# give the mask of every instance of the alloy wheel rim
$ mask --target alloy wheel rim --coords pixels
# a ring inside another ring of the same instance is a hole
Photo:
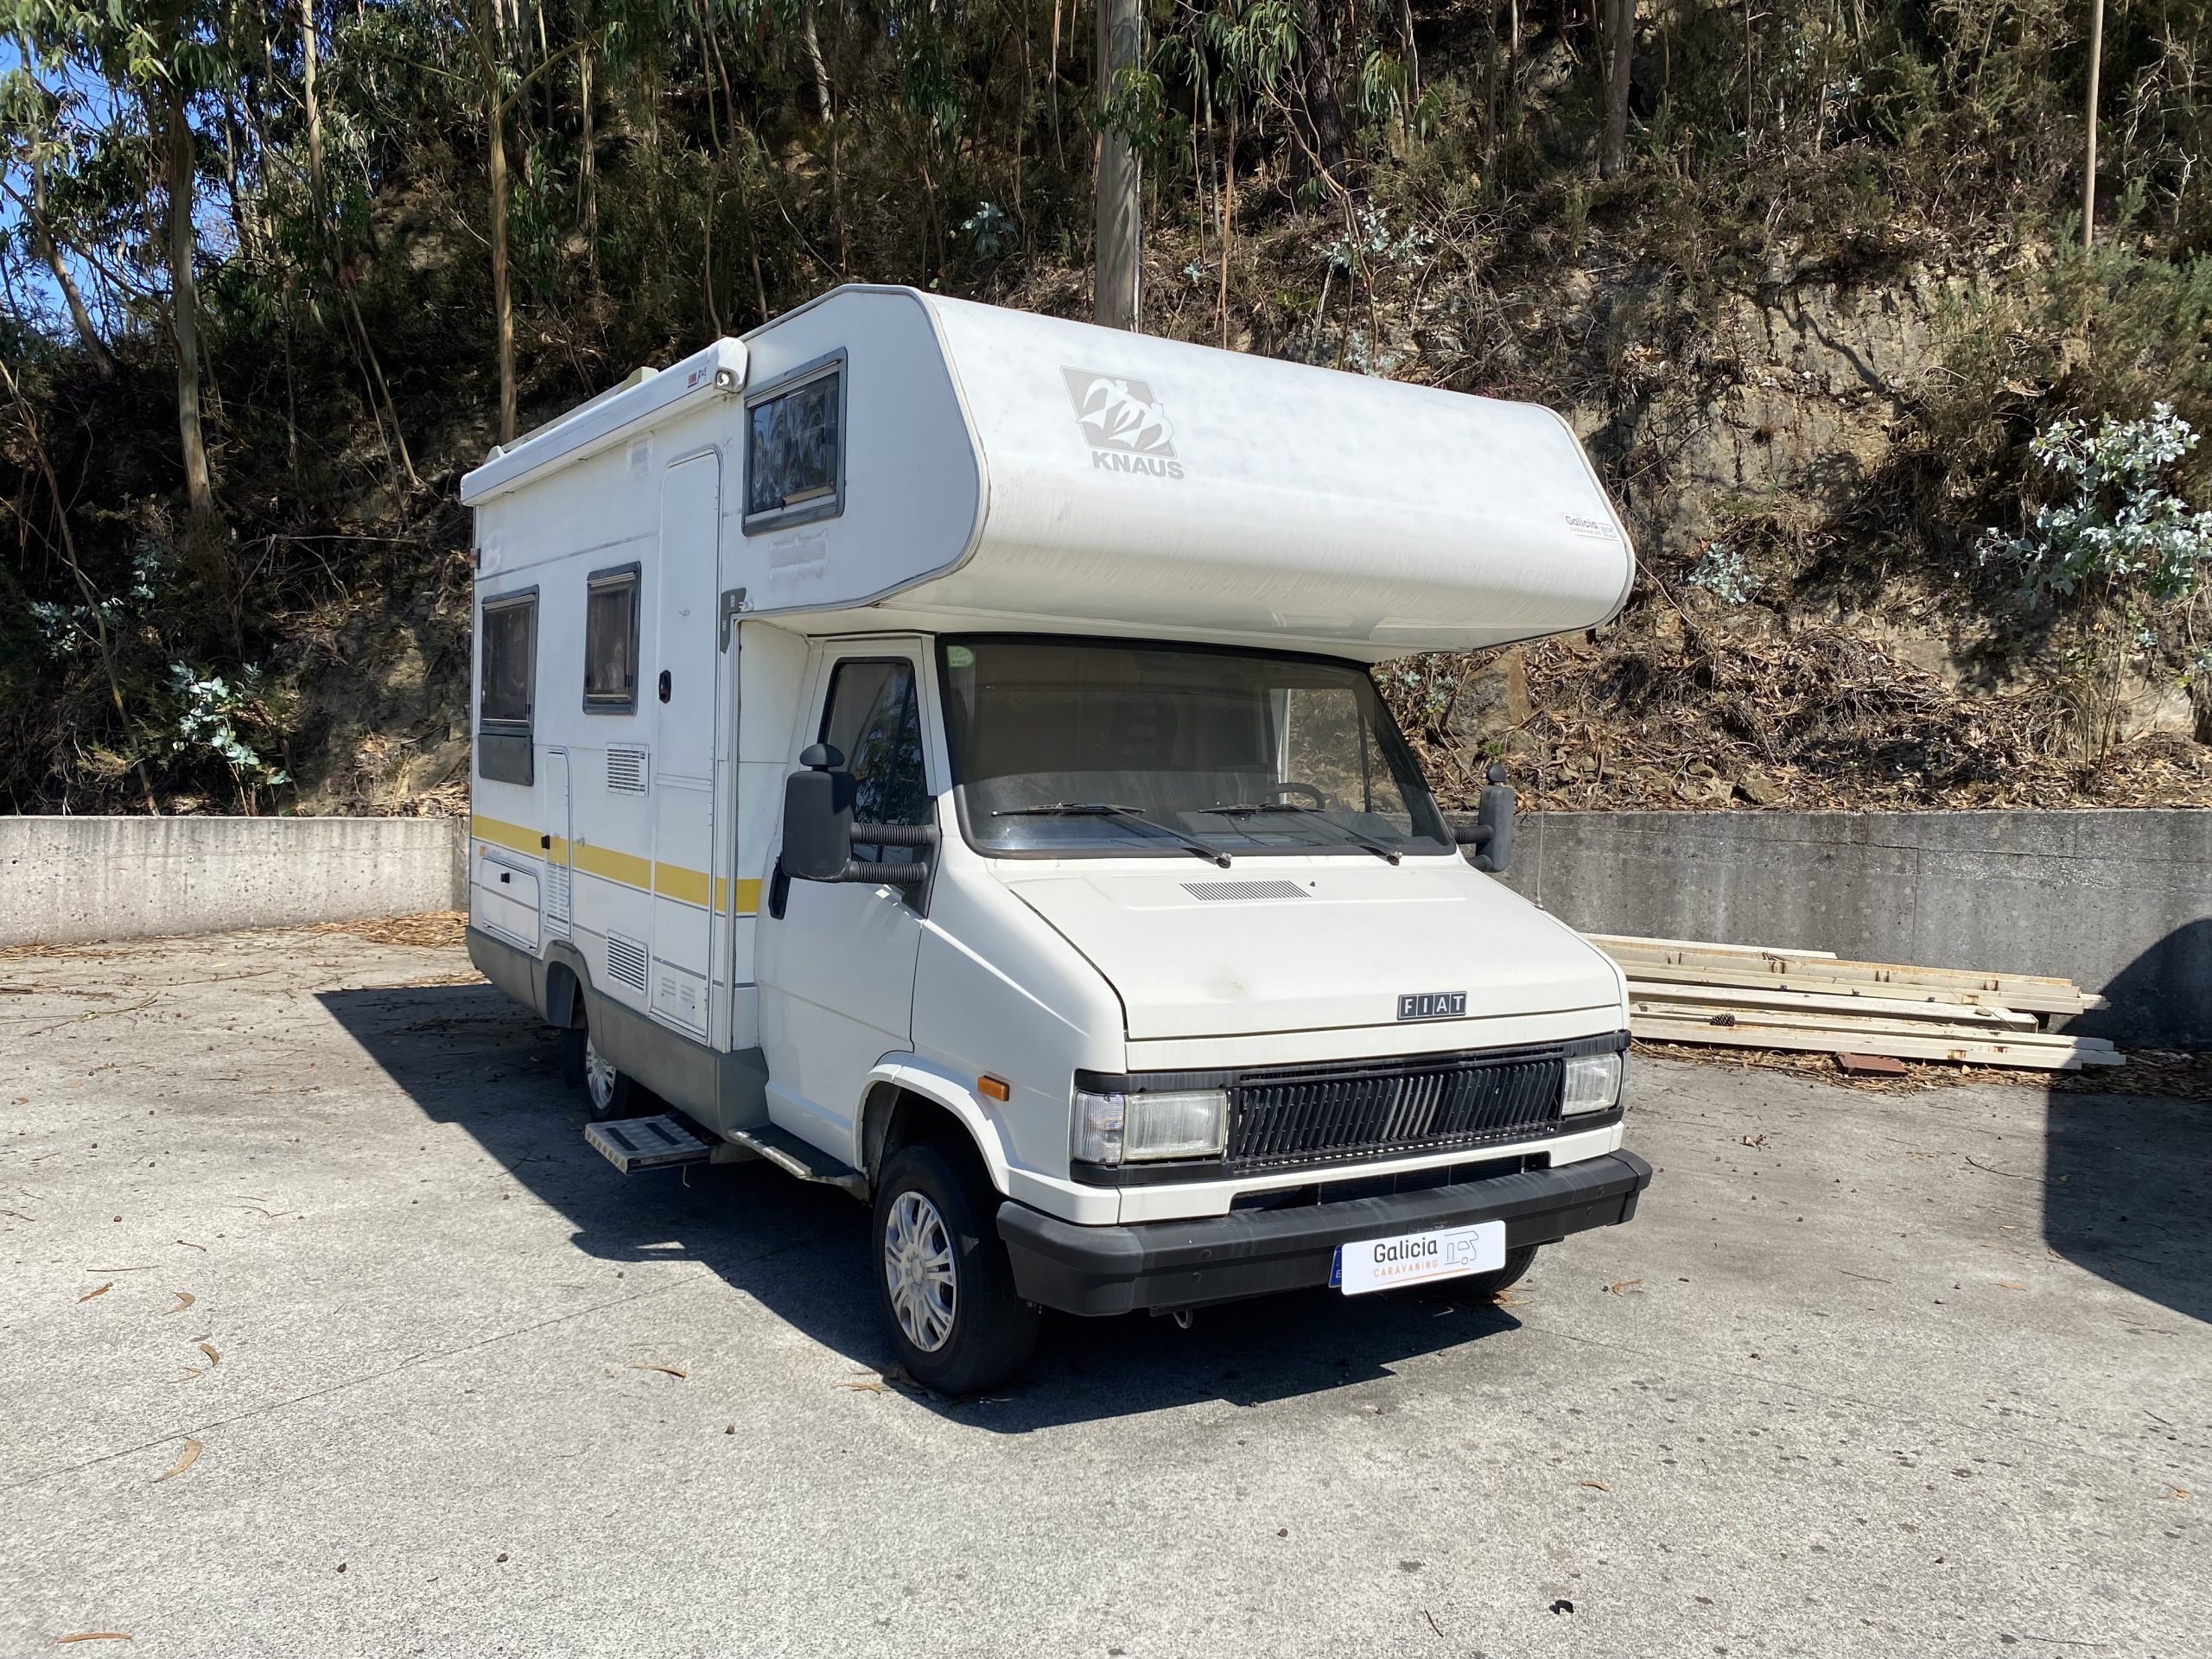
[[[887,1218],[884,1236],[884,1268],[890,1302],[904,1336],[923,1352],[936,1352],[950,1339],[957,1314],[957,1283],[950,1230],[936,1205],[922,1192],[909,1191],[898,1195]]]
[[[605,1110],[612,1105],[617,1073],[615,1068],[599,1052],[593,1039],[587,1034],[584,1061],[585,1080],[588,1096],[596,1108]]]

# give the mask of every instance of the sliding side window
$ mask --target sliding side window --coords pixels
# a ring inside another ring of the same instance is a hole
[[[583,706],[587,713],[634,714],[638,704],[640,566],[635,563],[593,574],[588,581]]]
[[[476,746],[477,773],[482,779],[528,785],[534,782],[532,726],[537,591],[534,589],[485,601],[482,608],[479,646],[480,675],[479,726]]]

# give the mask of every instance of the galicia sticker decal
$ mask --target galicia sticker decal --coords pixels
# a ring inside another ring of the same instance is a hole
[[[1146,381],[1064,365],[1062,372],[1078,426],[1090,450],[1094,469],[1180,479],[1184,473],[1173,443],[1174,427]]]

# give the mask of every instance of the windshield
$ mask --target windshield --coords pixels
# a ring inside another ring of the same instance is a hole
[[[1035,637],[973,637],[941,641],[946,715],[957,798],[968,841],[984,853],[1243,855],[1329,853],[1358,856],[1451,852],[1454,846],[1414,760],[1363,667],[1357,664],[1217,648]]]

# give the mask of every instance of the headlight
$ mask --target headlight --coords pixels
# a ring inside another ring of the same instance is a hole
[[[1566,1059],[1561,1109],[1562,1116],[1611,1111],[1619,1102],[1624,1074],[1624,1058],[1618,1052],[1572,1056]]]
[[[1220,1155],[1225,1147],[1228,1102],[1226,1090],[1213,1090],[1121,1093],[1077,1092],[1072,1155],[1080,1161],[1109,1165],[1139,1161]]]

